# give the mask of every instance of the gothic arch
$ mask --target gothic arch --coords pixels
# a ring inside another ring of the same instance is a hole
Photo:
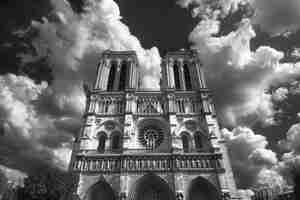
[[[113,62],[112,60],[111,65],[108,78],[107,87],[107,91],[112,91],[114,86],[114,82],[117,69],[117,64],[114,60]]]
[[[184,74],[185,84],[186,90],[191,90],[192,88],[191,75],[189,70],[188,65],[186,62],[183,66],[183,70]]]
[[[122,61],[121,65],[120,74],[120,80],[118,89],[121,91],[125,89],[127,79],[128,79],[127,75],[128,63],[127,61]]]
[[[188,152],[190,151],[192,146],[191,143],[191,138],[189,133],[185,131],[184,131],[182,132],[181,132],[180,136],[181,138],[183,150],[184,152]]]
[[[202,128],[202,124],[199,120],[195,119],[187,119],[184,121],[180,122],[179,126],[178,127],[177,129],[176,127],[176,133],[178,134],[182,132],[182,131],[186,131],[192,133],[196,132],[194,131],[199,131],[203,133],[204,133],[208,132],[206,131]]]
[[[160,177],[152,173],[149,173],[138,179],[131,189],[129,195],[128,200],[175,200],[175,196],[168,183]]]
[[[87,192],[87,193],[84,198],[84,200],[100,200],[98,199],[105,200],[116,200],[116,198],[113,190],[109,184],[104,180],[100,180],[90,188],[89,189]]]
[[[176,60],[173,66],[174,75],[174,79],[175,89],[181,89],[180,84],[180,73],[178,63]]]
[[[110,137],[110,133],[116,131],[122,132],[123,126],[124,125],[122,125],[117,121],[109,119],[110,120],[106,120],[103,122],[98,124],[97,126],[97,130],[98,132],[101,131],[105,131],[108,135],[108,137]]]
[[[116,150],[120,150],[121,146],[121,141],[122,141],[121,137],[121,133],[118,131],[114,131],[111,135],[111,148],[113,151]]]
[[[204,146],[204,139],[203,135],[200,131],[196,131],[194,134],[195,149],[196,148],[198,150],[202,149]]]
[[[187,194],[187,200],[199,200],[197,199],[206,200],[221,200],[221,198],[220,191],[210,182],[206,179],[200,176],[192,180],[188,187]]]
[[[102,131],[97,134],[98,138],[98,144],[97,151],[100,152],[104,152],[105,150],[106,143],[107,139],[107,134],[103,131]]]

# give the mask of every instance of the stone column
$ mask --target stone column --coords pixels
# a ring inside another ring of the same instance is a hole
[[[94,85],[94,88],[97,89],[99,88],[100,76],[102,73],[101,72],[103,68],[103,66],[105,62],[105,61],[106,60],[102,59],[98,66],[97,74],[96,81]]]
[[[105,66],[103,68],[101,77],[100,82],[100,89],[101,87],[104,91],[105,90],[107,89],[108,79],[109,73],[111,66],[111,61],[108,59],[107,58]]]
[[[179,61],[179,72],[180,82],[180,86],[181,90],[186,90],[185,83],[184,73],[183,66],[183,61],[181,58]]]
[[[108,61],[109,60],[105,59],[100,64],[98,71],[97,80],[95,87],[97,89],[105,90],[107,88],[103,88],[103,84],[104,74],[106,70],[106,69],[108,66]]]
[[[125,89],[131,88],[131,77],[132,65],[132,61],[133,60],[129,59],[127,61],[126,77],[125,85]]]
[[[185,196],[186,196],[184,192],[185,190],[184,177],[182,173],[176,173],[175,176],[175,181],[174,179],[175,186],[175,190],[176,200],[186,200]]]
[[[133,69],[132,73],[133,83],[132,88],[137,89],[138,87],[138,72],[137,65],[137,61],[135,60],[133,65]]]
[[[169,79],[168,86],[170,88],[175,88],[174,77],[174,72],[173,67],[174,63],[173,59],[168,60],[165,62],[167,62],[167,66],[168,78],[169,78],[168,81]]]
[[[195,61],[195,66],[197,74],[197,80],[199,83],[201,88],[206,88],[206,81],[205,81],[203,69],[202,69],[199,61]]]

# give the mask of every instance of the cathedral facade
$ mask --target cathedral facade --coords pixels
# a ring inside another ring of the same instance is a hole
[[[212,99],[212,93],[206,86],[202,64],[194,51],[180,51],[167,53],[161,64],[161,76],[160,89],[156,91],[140,89],[140,68],[135,51],[106,51],[102,54],[95,77],[95,82],[92,89],[86,88],[87,102],[81,131],[74,144],[70,169],[76,177],[76,182],[74,192],[80,200],[200,200],[241,199],[238,195],[226,147],[221,135]]]

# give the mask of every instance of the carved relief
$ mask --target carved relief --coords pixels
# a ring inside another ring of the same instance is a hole
[[[126,172],[147,171],[155,171],[194,170],[211,170],[222,169],[220,164],[221,154],[210,154],[212,155],[182,156],[184,155],[170,156],[129,156],[131,157],[126,156],[110,157],[108,156],[100,158],[77,158],[73,165],[73,171],[99,172],[114,172],[116,173],[122,171]]]

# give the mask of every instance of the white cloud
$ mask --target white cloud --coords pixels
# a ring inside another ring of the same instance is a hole
[[[28,176],[24,173],[18,170],[11,169],[5,166],[1,165],[0,166],[0,171],[4,174],[7,179],[8,183],[16,186],[17,185],[22,185],[23,183],[23,179],[27,177]]]
[[[192,16],[196,17],[213,19],[222,18],[229,14],[237,11],[240,5],[248,5],[252,7],[255,11],[255,15],[253,17],[253,24],[259,24],[263,30],[272,34],[279,34],[288,31],[293,31],[297,30],[300,26],[299,20],[300,14],[300,2],[297,0],[289,0],[285,1],[279,0],[178,0],[177,4],[184,8],[192,8]]]
[[[36,55],[26,51],[18,55],[21,59],[23,65],[45,58],[53,73],[53,80],[50,85],[45,83],[37,84],[30,78],[8,74],[0,77],[0,107],[1,113],[0,117],[1,127],[4,132],[0,137],[0,153],[1,163],[9,167],[30,173],[40,168],[55,167],[66,170],[70,158],[71,142],[74,135],[79,131],[80,119],[84,109],[86,99],[82,89],[82,82],[92,83],[95,78],[95,74],[101,53],[105,50],[135,50],[138,56],[140,71],[142,75],[142,87],[149,88],[159,88],[160,66],[161,59],[157,48],[144,49],[137,38],[131,34],[128,26],[122,22],[118,5],[112,0],[89,0],[85,2],[84,13],[80,14],[74,13],[68,1],[52,0],[53,11],[41,21],[32,21],[31,27],[27,30],[18,32],[18,37],[26,36],[31,28],[37,33],[32,42]]]
[[[283,177],[281,177],[275,168],[278,162],[277,158],[276,153],[269,149],[267,149],[268,141],[267,143],[266,137],[255,133],[251,129],[244,127],[238,127],[230,131],[224,128],[222,131],[224,139],[225,138],[227,146],[229,150],[230,156],[231,161],[238,185],[242,188],[247,188],[251,186],[258,186],[275,184],[272,186],[281,187],[285,184]],[[269,174],[277,174],[274,178]]]
[[[277,89],[276,89],[272,95],[273,100],[279,102],[284,100],[287,99],[287,96],[289,92],[287,88],[281,87]]]
[[[274,123],[273,115],[277,112],[274,108],[274,99],[271,94],[267,93],[271,86],[275,86],[282,83],[289,82],[300,76],[300,63],[280,63],[284,53],[267,46],[261,46],[254,51],[250,49],[250,40],[255,37],[255,33],[252,27],[249,19],[244,19],[240,24],[236,31],[233,31],[226,35],[218,37],[214,36],[219,30],[219,20],[205,19],[200,21],[191,33],[189,39],[193,44],[192,48],[198,50],[200,59],[202,60],[208,82],[208,86],[215,92],[215,101],[222,120],[227,125],[236,125],[241,124],[252,125],[259,122],[269,125]]]

